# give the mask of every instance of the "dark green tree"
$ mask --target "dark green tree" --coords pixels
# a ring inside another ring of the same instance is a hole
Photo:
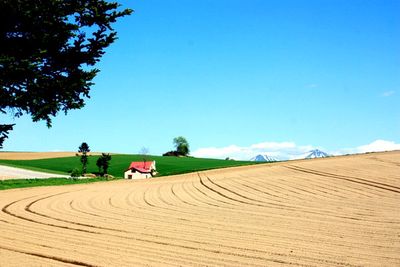
[[[40,0],[36,1],[28,0],[0,0],[0,113],[12,115],[17,118],[25,114],[31,115],[33,122],[43,120],[47,122],[47,126],[51,128],[52,118],[61,111],[65,113],[69,110],[82,108],[93,84],[92,80],[100,70],[93,68],[104,53],[105,48],[116,40],[116,32],[111,25],[119,18],[131,14],[131,9],[119,10],[119,4],[102,0]],[[14,124],[0,124],[0,149],[8,134],[13,129]]]
[[[82,154],[77,154],[77,156],[80,156],[80,160],[82,164],[82,174],[85,174],[87,171],[88,157],[90,157],[86,154],[91,151],[87,143],[85,142],[84,142],[79,146],[78,151],[78,152]]]
[[[110,154],[106,153],[102,153],[102,154],[98,159],[96,163],[96,164],[99,169],[99,171],[103,170],[103,175],[107,174],[111,159],[112,158]]]
[[[186,156],[190,153],[189,144],[185,137],[180,136],[173,139],[173,143],[176,149],[176,151],[181,155]]]
[[[0,123],[0,149],[2,149],[2,145],[5,139],[8,138],[8,132],[12,130],[14,125],[15,124],[9,124],[1,125]]]

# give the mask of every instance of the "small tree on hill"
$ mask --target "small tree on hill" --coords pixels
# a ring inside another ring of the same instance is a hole
[[[185,137],[180,136],[173,139],[173,143],[175,147],[177,152],[181,155],[186,156],[188,155],[190,151],[189,148],[189,144]]]
[[[102,153],[102,154],[98,159],[96,163],[96,164],[99,169],[99,171],[103,170],[103,175],[107,174],[108,173],[108,169],[110,164],[109,163],[111,160],[111,155],[107,153]]]
[[[78,151],[78,152],[82,154],[77,154],[75,155],[80,156],[80,160],[82,164],[82,174],[85,174],[87,170],[88,158],[88,157],[87,153],[90,152],[90,149],[87,143],[85,142],[84,142],[79,146]]]
[[[149,149],[146,147],[142,147],[139,152],[139,155],[141,155],[143,159],[143,160],[145,163],[148,159]]]

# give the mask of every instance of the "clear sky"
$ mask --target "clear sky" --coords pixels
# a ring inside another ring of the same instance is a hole
[[[75,151],[83,140],[88,143],[93,151],[136,153],[143,147],[148,147],[151,154],[160,154],[172,149],[172,138],[181,135],[187,137],[194,156],[246,158],[257,152],[289,157],[277,152],[280,148],[295,154],[317,147],[331,153],[358,152],[365,145],[400,149],[400,0],[317,0],[313,1],[281,0],[243,0],[161,1],[143,0],[139,1],[122,1],[123,6],[133,8],[136,12],[129,17],[123,18],[116,24],[119,38],[108,50],[97,67],[101,70],[96,79],[85,108],[54,118],[52,129],[47,129],[44,123],[32,123],[29,115],[15,120],[16,127],[4,145],[4,150],[23,151]],[[3,121],[12,122],[11,118],[2,116]]]

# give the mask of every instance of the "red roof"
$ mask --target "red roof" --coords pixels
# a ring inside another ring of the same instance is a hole
[[[153,161],[149,161],[143,162],[144,161],[140,162],[131,162],[130,166],[129,166],[128,170],[135,169],[143,173],[147,172],[151,172],[151,167],[153,163]]]

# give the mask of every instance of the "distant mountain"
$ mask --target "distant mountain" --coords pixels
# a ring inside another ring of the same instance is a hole
[[[305,159],[320,158],[329,157],[329,154],[326,153],[320,150],[317,149],[309,151],[309,153],[305,158]]]
[[[250,161],[263,162],[272,162],[279,161],[276,158],[270,157],[267,155],[262,155],[260,154],[250,159]]]

